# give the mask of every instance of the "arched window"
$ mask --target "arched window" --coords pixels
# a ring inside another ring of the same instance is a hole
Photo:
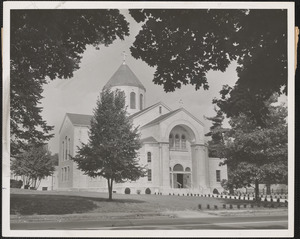
[[[152,170],[150,169],[148,169],[148,174],[147,172],[148,180],[148,181],[152,181]]]
[[[68,146],[67,139],[67,135],[65,138],[66,145],[65,150],[65,160],[67,160]]]
[[[131,92],[130,95],[130,108],[132,109],[136,109],[136,96],[135,92]]]
[[[62,161],[64,161],[64,140],[62,143]]]
[[[67,179],[70,180],[70,167],[69,166],[67,167],[68,175]]]
[[[71,152],[70,149],[70,137],[68,140],[68,159],[70,159]]]
[[[185,171],[188,172],[190,172],[192,170],[188,167],[186,167]]]
[[[65,172],[65,181],[67,181],[67,175],[68,177],[67,172],[67,168],[66,167],[64,168]]]
[[[147,162],[151,162],[151,156],[152,158],[151,152],[148,152],[147,155]]]
[[[182,149],[186,149],[186,139],[185,135],[182,135],[181,138],[181,147]]]
[[[144,109],[143,108],[143,96],[144,95],[140,94],[140,110]]]
[[[175,137],[175,149],[179,149],[180,147],[180,138],[178,134],[176,134]]]
[[[184,171],[183,168],[184,167],[180,164],[176,164],[173,168],[173,171]]]
[[[174,141],[173,134],[170,134],[169,137],[169,146],[170,148],[174,148]]]

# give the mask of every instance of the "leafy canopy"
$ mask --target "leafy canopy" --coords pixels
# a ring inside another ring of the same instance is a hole
[[[55,170],[56,161],[55,157],[51,156],[50,151],[44,146],[34,146],[30,145],[29,150],[20,154],[14,158],[11,163],[11,169],[15,175],[27,177],[28,181],[33,181],[40,180],[48,176],[51,176]]]
[[[11,13],[10,53],[11,57],[10,62],[11,77],[10,84],[11,92],[10,96],[11,114],[11,155],[16,155],[22,149],[26,149],[26,145],[34,143],[34,144],[43,143],[51,138],[54,135],[50,133],[53,127],[47,125],[47,123],[41,116],[42,107],[38,106],[42,98],[43,85],[47,83],[49,78],[51,80],[58,78],[62,78],[66,79],[72,77],[75,70],[79,69],[80,62],[87,45],[93,45],[98,49],[100,45],[108,46],[118,38],[122,39],[129,34],[128,23],[118,10],[113,9],[73,10],[12,10]]]
[[[169,92],[188,84],[194,85],[196,90],[203,87],[206,91],[209,87],[209,82],[206,76],[209,70],[219,70],[224,72],[231,62],[235,60],[238,64],[237,70],[238,80],[233,88],[226,87],[222,92],[223,97],[218,101],[218,105],[227,117],[236,116],[241,112],[246,113],[257,120],[262,126],[265,122],[264,117],[268,112],[263,102],[276,93],[287,93],[287,11],[280,9],[254,9],[248,10],[240,9],[138,9],[132,9],[129,14],[138,22],[143,22],[142,29],[137,36],[131,48],[132,55],[137,59],[141,59],[149,65],[156,68],[153,80],[154,84],[163,85],[165,91]]]
[[[233,117],[229,121],[231,128],[224,135],[223,141],[225,142],[217,141],[212,142],[219,145],[213,149],[218,149],[218,155],[225,158],[224,163],[229,167],[229,177],[232,185],[237,185],[237,187],[246,186],[256,183],[265,183],[270,184],[287,183],[288,162],[287,139],[287,108],[283,105],[279,105],[275,106],[273,103],[277,98],[275,97],[268,101],[266,104],[270,113],[266,126],[262,127],[245,115],[241,113],[239,116]]]
[[[125,95],[119,91],[110,91],[110,89],[104,89],[100,95],[93,116],[89,133],[89,140],[87,144],[83,144],[78,149],[77,155],[72,159],[78,164],[78,168],[84,172],[87,176],[94,177],[100,176],[107,179],[109,183],[109,192],[111,192],[112,184],[113,181],[120,183],[129,180],[134,181],[145,175],[145,171],[143,167],[139,165],[138,152],[141,146],[140,141],[140,137],[138,132],[138,128],[134,128],[127,114],[125,104]]]

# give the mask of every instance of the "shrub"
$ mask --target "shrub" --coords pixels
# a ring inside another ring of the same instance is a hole
[[[130,194],[131,191],[130,188],[125,188],[125,194]]]
[[[140,194],[141,192],[141,190],[137,190],[137,194]]]
[[[146,188],[145,193],[146,194],[151,194],[151,190],[148,188]]]
[[[219,194],[219,192],[216,188],[213,190],[213,194]]]
[[[21,188],[23,184],[23,181],[21,180],[18,181],[18,180],[11,179],[10,182],[10,188]]]

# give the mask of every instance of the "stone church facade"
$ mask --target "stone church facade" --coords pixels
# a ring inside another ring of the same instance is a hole
[[[104,87],[110,87],[112,91],[118,89],[124,91],[126,98],[126,103],[129,115],[134,125],[139,126],[142,146],[139,152],[139,159],[141,164],[147,166],[148,172],[147,176],[133,182],[128,182],[120,184],[114,184],[113,191],[120,193],[124,193],[125,188],[129,187],[132,193],[144,193],[147,188],[153,192],[166,194],[180,192],[193,193],[212,193],[215,188],[220,192],[223,190],[220,184],[222,179],[227,179],[227,166],[219,166],[221,160],[217,158],[209,158],[207,146],[204,140],[204,126],[202,122],[182,107],[175,110],[171,109],[162,102],[146,107],[146,89],[140,81],[127,65],[123,63],[107,83]],[[82,142],[86,143],[88,139],[88,133],[92,116],[79,114],[66,113],[59,132],[59,155],[58,190],[90,190],[103,191],[107,192],[107,183],[105,178],[91,178],[83,174],[77,167],[76,163],[71,160],[69,155],[75,156],[77,148]]]

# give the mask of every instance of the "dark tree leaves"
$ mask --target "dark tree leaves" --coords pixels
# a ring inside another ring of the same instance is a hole
[[[50,132],[54,127],[48,126],[46,121],[42,119],[41,114],[42,108],[38,106],[42,98],[43,84],[46,84],[48,79],[52,80],[58,78],[69,78],[73,76],[73,72],[79,68],[80,61],[87,45],[92,45],[98,48],[101,44],[107,46],[118,38],[124,39],[124,36],[129,35],[128,23],[118,10],[70,10],[11,10],[11,44],[10,48],[11,62],[10,68],[11,70],[11,99],[11,155],[15,155],[22,149],[26,149],[27,143],[40,144],[48,140],[53,136]]]
[[[55,156],[51,156],[51,153],[47,150],[45,146],[36,146],[30,145],[28,147],[28,151],[22,153],[18,155],[12,160],[11,164],[11,168],[12,172],[16,175],[25,177],[27,182],[25,183],[31,183],[35,188],[37,181],[38,181],[48,176],[51,176],[55,170],[56,161]]]
[[[157,67],[153,80],[155,84],[163,85],[166,92],[173,91],[183,85],[190,84],[195,85],[196,89],[203,88],[208,90],[208,84],[206,75],[209,70],[219,70],[224,71],[236,56],[234,45],[237,32],[238,20],[245,11],[235,10],[231,11],[225,10],[183,10],[185,9],[159,10],[146,9],[142,10],[130,10],[131,14],[136,21],[145,21],[142,29],[137,36],[131,50],[133,56],[138,59],[140,58],[149,65]]]
[[[224,157],[223,153],[224,143],[224,139],[223,134],[227,132],[228,132],[229,129],[224,129],[222,126],[224,118],[224,117],[223,113],[215,108],[216,116],[212,117],[205,117],[206,119],[211,121],[212,122],[212,126],[210,127],[210,131],[204,136],[210,136],[211,138],[208,142],[208,147],[209,157],[215,157],[222,158]]]
[[[251,184],[263,183],[268,184],[287,183],[288,161],[288,152],[287,145],[288,141],[287,136],[287,108],[284,106],[275,106],[271,104],[272,100],[268,104],[269,117],[266,126],[262,127],[248,117],[244,113],[231,118],[230,123],[231,129],[225,135],[225,143],[221,153],[223,154],[225,159],[224,162],[229,168],[229,175],[231,182],[237,185],[249,186]]]
[[[87,176],[94,177],[100,176],[106,178],[108,181],[109,199],[112,199],[112,188],[113,182],[121,183],[130,180],[134,181],[143,176],[145,176],[145,169],[139,165],[138,152],[141,146],[139,138],[138,129],[134,128],[127,114],[125,104],[125,97],[123,93],[118,91],[112,92],[108,89],[103,90],[97,103],[91,123],[88,143],[81,146],[78,150],[78,154],[72,159],[78,164],[78,168],[83,171]]]
[[[136,58],[145,61],[149,66],[156,67],[153,82],[163,86],[166,92],[173,91],[183,85],[189,84],[194,85],[196,90],[201,87],[208,89],[210,80],[206,78],[208,70],[215,70],[225,71],[231,61],[238,60],[238,80],[233,88],[227,92],[227,97],[219,103],[219,107],[228,117],[235,116],[241,111],[250,115],[263,125],[265,121],[266,107],[261,103],[275,93],[287,93],[287,11],[279,9],[253,9],[249,10],[237,9],[207,9],[167,9],[163,10],[151,9],[134,9],[129,12],[137,22],[143,22],[143,26],[131,48],[132,55]]]

